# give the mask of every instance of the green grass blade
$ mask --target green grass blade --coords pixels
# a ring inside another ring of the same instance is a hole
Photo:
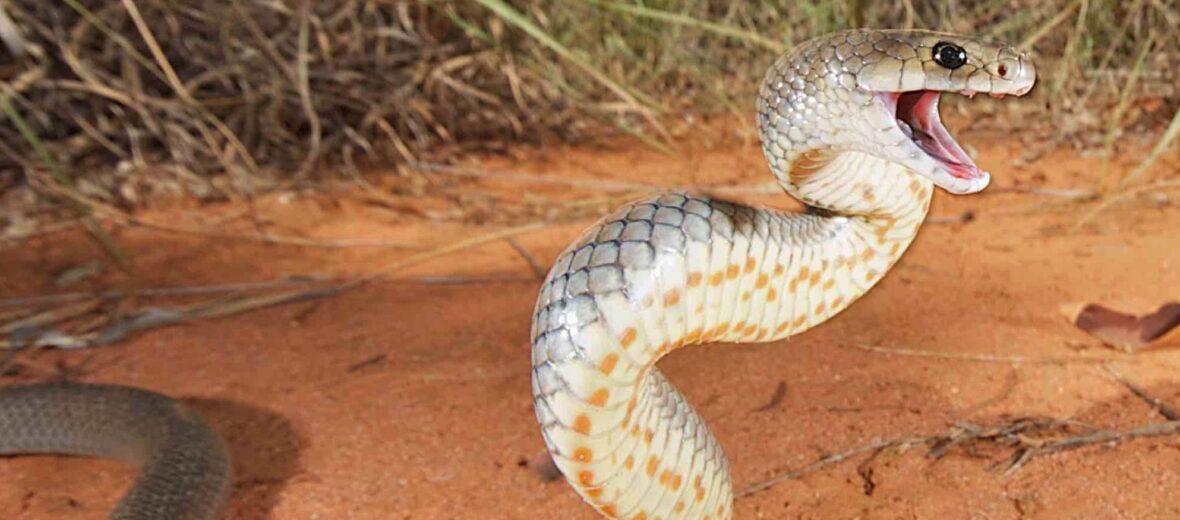
[[[63,188],[70,187],[71,183],[58,163],[52,157],[35,131],[30,127],[11,102],[11,94],[4,90],[0,95],[0,110],[10,119],[20,135],[27,141],[37,155],[46,166],[53,177]],[[93,218],[91,214],[91,209],[84,201],[71,197],[70,200],[78,213],[82,218],[84,226],[99,243],[102,247],[119,265],[124,270],[130,270],[132,265],[129,257],[118,244]]]

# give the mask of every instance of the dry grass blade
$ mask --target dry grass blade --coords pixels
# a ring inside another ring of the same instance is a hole
[[[1155,33],[1152,32],[1144,43],[1132,67],[1129,78],[1123,89],[1118,102],[1113,113],[1109,118],[1109,124],[1104,141],[1104,159],[1097,189],[1098,193],[1105,193],[1108,189],[1109,167],[1110,157],[1114,155],[1115,142],[1121,129],[1123,120],[1132,100],[1131,94],[1134,90],[1142,73],[1145,60],[1155,41]]]
[[[563,45],[539,27],[522,13],[501,0],[476,0],[505,21],[519,28],[565,59],[576,65],[585,72],[628,104],[632,110],[642,115],[650,125],[664,135],[669,134],[652,112],[655,102],[641,94],[634,94],[586,60]]]
[[[22,328],[43,327],[71,319],[91,312],[98,308],[102,302],[98,298],[64,306],[56,307],[0,325],[0,335],[10,334]]]
[[[169,233],[207,237],[212,238],[269,243],[269,244],[328,249],[352,248],[420,249],[420,245],[394,241],[379,240],[315,239],[267,234],[243,233],[233,233],[202,229],[177,226],[152,222],[141,219],[119,216],[111,216],[114,220],[120,224],[131,227],[137,227]]]
[[[1040,357],[1008,356],[954,352],[943,352],[898,348],[890,348],[875,346],[851,344],[842,346],[859,350],[882,354],[975,362],[1015,364],[1058,364],[1081,363],[1101,363],[1109,361],[1114,358],[1102,357],[1069,356],[1061,357]]]
[[[1131,185],[1142,176],[1171,145],[1180,134],[1180,109],[1177,109],[1165,131],[1151,151],[1136,168],[1136,169],[1121,180],[1119,186],[1124,187]]]
[[[602,6],[609,9],[668,22],[700,28],[713,33],[752,43],[767,49],[775,53],[783,53],[788,49],[788,45],[768,39],[756,33],[727,25],[695,18],[689,16],[648,7],[611,1],[589,0],[589,4]]]
[[[1166,180],[1126,189],[1120,192],[1108,196],[1102,200],[1102,202],[1086,213],[1080,218],[1069,228],[1068,232],[1076,232],[1095,218],[1102,212],[1117,204],[1146,192],[1169,189],[1173,189],[1180,188],[1180,179],[1174,179],[1170,180]]]

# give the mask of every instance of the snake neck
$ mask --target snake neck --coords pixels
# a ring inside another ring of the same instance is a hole
[[[928,210],[933,193],[933,184],[900,164],[859,152],[815,152],[801,155],[785,172],[775,171],[787,192],[808,206],[804,213],[765,212],[766,224],[757,222],[764,214],[755,209],[750,237],[766,233],[767,240],[732,240],[730,258],[745,256],[744,262],[731,263],[726,270],[722,293],[737,300],[733,314],[743,319],[725,319],[726,313],[708,309],[706,303],[704,327],[689,329],[683,340],[667,349],[709,341],[735,342],[774,341],[802,332],[836,315],[870,290],[892,268],[915,238]],[[710,284],[719,282],[720,271],[706,275]],[[733,216],[740,227],[740,214]],[[739,230],[734,237],[748,233]]]

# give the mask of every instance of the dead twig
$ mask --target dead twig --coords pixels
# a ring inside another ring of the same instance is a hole
[[[747,497],[788,480],[793,480],[869,452],[878,452],[892,448],[903,450],[910,446],[927,445],[927,456],[936,459],[946,456],[957,448],[984,444],[1013,449],[1001,475],[1009,477],[1036,457],[1097,445],[1114,445],[1138,438],[1180,434],[1180,421],[1170,421],[1123,430],[1117,429],[1096,429],[1079,424],[1075,421],[1050,418],[1015,418],[993,426],[984,426],[966,422],[960,423],[939,434],[924,436],[906,436],[872,441],[866,444],[822,457],[815,462],[800,468],[780,473],[749,485],[736,494],[737,498]],[[1065,433],[1080,426],[1085,427],[1087,431],[1073,436]]]
[[[793,480],[800,477],[839,463],[864,453],[887,448],[928,443],[929,437],[910,436],[890,439],[878,440],[854,448],[825,456],[813,463],[800,468],[782,473],[750,485],[735,494],[735,498],[743,498],[768,489],[779,483],[789,480]]]

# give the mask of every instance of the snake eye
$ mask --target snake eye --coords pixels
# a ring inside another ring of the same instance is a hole
[[[956,69],[964,65],[967,61],[967,52],[961,47],[952,43],[941,41],[933,46],[932,50],[933,60],[940,65],[948,69]]]

